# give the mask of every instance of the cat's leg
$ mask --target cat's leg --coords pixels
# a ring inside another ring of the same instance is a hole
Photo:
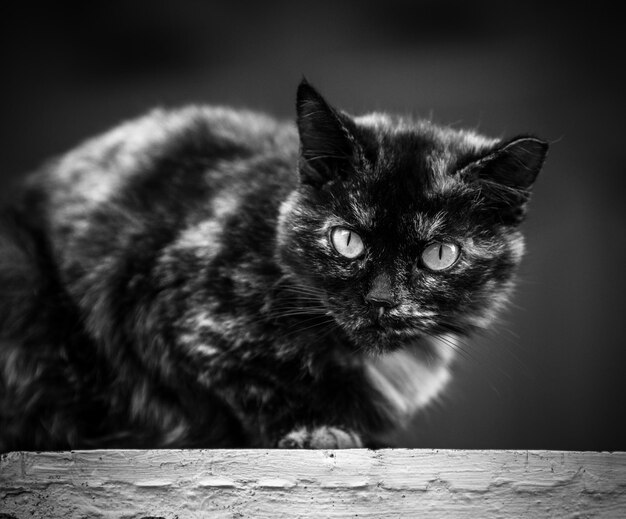
[[[335,426],[328,426],[308,427],[302,426],[294,429],[279,440],[277,447],[288,449],[335,449],[358,448],[363,447],[363,442],[359,434],[350,430]]]
[[[414,344],[407,344],[401,350],[369,358],[364,365],[364,379],[353,373],[350,377],[345,374],[333,378],[342,381],[342,392],[335,391],[326,384],[316,388],[321,394],[319,401],[333,401],[336,407],[341,406],[341,415],[351,423],[360,423],[363,427],[360,433],[340,425],[306,426],[295,427],[278,440],[278,448],[314,448],[329,449],[336,448],[383,447],[395,444],[395,435],[404,429],[421,409],[437,398],[450,379],[449,367],[454,355],[457,338],[449,336],[429,338]],[[360,395],[361,404],[355,408],[351,401],[342,401],[341,394]],[[357,386],[349,391],[347,384]],[[355,415],[358,408],[364,415]]]

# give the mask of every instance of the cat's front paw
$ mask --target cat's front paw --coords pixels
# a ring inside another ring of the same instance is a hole
[[[352,431],[332,426],[322,426],[318,427],[300,427],[295,429],[283,437],[278,443],[278,448],[293,449],[335,449],[358,448],[363,446],[362,440],[358,434]]]

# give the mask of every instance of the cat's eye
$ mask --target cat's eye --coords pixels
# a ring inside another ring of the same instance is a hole
[[[357,233],[349,229],[342,227],[336,227],[331,230],[330,239],[333,246],[338,253],[347,258],[355,258],[361,255],[364,251],[364,245],[362,239]]]
[[[440,271],[448,269],[455,264],[459,257],[460,253],[459,247],[455,243],[436,242],[428,245],[424,250],[421,256],[422,263],[430,270],[435,271]]]

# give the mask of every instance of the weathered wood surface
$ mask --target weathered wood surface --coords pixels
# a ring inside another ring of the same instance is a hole
[[[388,450],[373,451],[359,449],[326,451],[210,450],[91,451],[27,453],[18,452],[5,454],[0,458],[0,518],[131,518],[156,517],[175,519],[208,517],[229,518],[330,517],[405,518],[519,518],[570,517],[626,518],[626,453],[518,451]]]

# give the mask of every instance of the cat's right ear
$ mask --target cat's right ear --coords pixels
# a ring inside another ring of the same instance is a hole
[[[297,123],[300,139],[300,152],[299,167],[301,182],[319,188],[325,184],[342,176],[352,168],[358,153],[356,141],[354,134],[354,124],[350,119],[333,108],[304,78],[298,87],[296,104],[297,114]]]

